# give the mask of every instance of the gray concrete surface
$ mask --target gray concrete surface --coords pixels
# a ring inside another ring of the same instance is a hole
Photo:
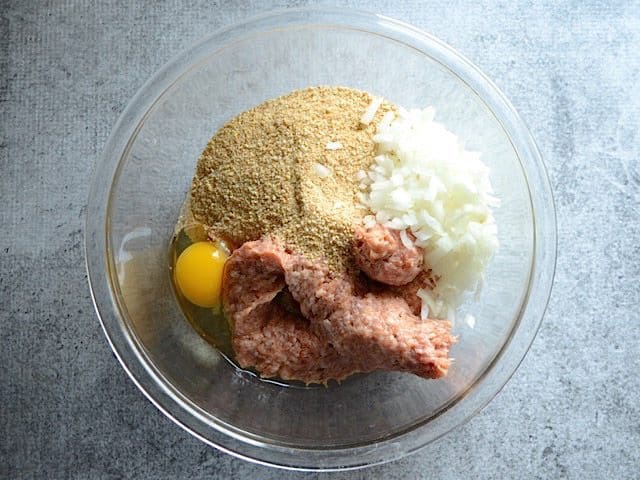
[[[276,479],[301,478],[426,478],[463,479],[515,478],[628,479],[640,477],[640,172],[640,3],[626,1],[516,2],[460,1],[344,1],[335,4],[381,12],[417,25],[459,49],[489,75],[510,98],[532,130],[548,166],[557,201],[559,253],[555,286],[543,327],[522,366],[497,398],[469,423],[423,451],[404,460],[363,471],[326,475],[283,472],[245,463],[207,447],[171,423],[142,396],[113,357],[93,311],[83,265],[83,219],[92,169],[121,110],[143,82],[172,56],[211,30],[276,6],[307,5],[308,1],[189,1],[153,2],[64,0],[55,1],[2,1],[0,27],[0,330],[0,478],[172,478],[206,479],[247,478]]]

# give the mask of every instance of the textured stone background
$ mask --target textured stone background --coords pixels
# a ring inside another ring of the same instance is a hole
[[[462,428],[410,458],[370,470],[330,475],[288,473],[251,465],[206,447],[160,414],[132,384],[111,353],[92,308],[83,266],[83,217],[92,170],[118,114],[143,82],[171,57],[211,30],[274,7],[309,5],[308,1],[14,1],[0,1],[0,300],[0,478],[191,478],[334,478],[338,479],[473,478],[638,478],[640,467],[640,166],[640,3],[625,1],[528,2],[524,1],[401,1],[341,2],[337,4],[380,12],[413,23],[453,45],[485,71],[510,98],[532,130],[547,163],[558,205],[559,253],[554,291],[543,326],[530,352],[513,379],[489,406]]]

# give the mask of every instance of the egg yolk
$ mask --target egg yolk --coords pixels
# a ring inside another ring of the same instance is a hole
[[[220,299],[223,270],[227,254],[213,243],[205,241],[193,243],[180,254],[175,266],[175,281],[180,291],[189,301],[198,306],[207,308],[219,305]]]

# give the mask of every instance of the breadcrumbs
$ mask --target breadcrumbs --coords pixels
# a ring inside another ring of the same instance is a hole
[[[374,98],[369,93],[342,87],[313,87],[293,92],[265,102],[233,118],[212,137],[199,159],[191,190],[191,207],[194,218],[207,226],[212,234],[229,242],[236,247],[247,241],[256,240],[266,235],[274,236],[290,247],[312,259],[325,259],[334,271],[343,271],[351,266],[352,258],[350,249],[354,222],[366,214],[358,205],[357,196],[359,189],[358,171],[366,170],[373,163],[375,145],[372,139],[376,124],[393,106],[386,102],[381,105],[370,125],[361,125],[361,119]]]

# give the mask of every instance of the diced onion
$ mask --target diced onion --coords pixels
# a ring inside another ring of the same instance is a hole
[[[367,174],[358,174],[362,192],[358,198],[375,214],[363,220],[364,226],[372,225],[374,221],[400,231],[401,241],[407,247],[415,245],[424,249],[425,264],[439,280],[433,290],[420,290],[418,294],[428,315],[434,318],[452,319],[465,291],[480,292],[483,282],[483,273],[498,247],[497,228],[491,208],[499,206],[499,201],[494,195],[489,178],[489,169],[480,159],[480,153],[465,150],[456,135],[434,120],[435,111],[432,107],[421,110],[405,110],[398,107],[398,114],[387,113],[378,125],[374,141],[377,145],[377,154]],[[365,124],[372,120],[383,99],[375,97],[360,121]],[[416,240],[410,240],[406,228],[412,233]]]
[[[336,141],[334,142],[328,142],[325,147],[328,150],[337,150],[343,148],[343,146],[340,142]]]
[[[475,328],[475,321],[476,321],[475,317],[471,314],[467,313],[465,316],[464,321],[471,329]]]
[[[400,230],[400,234],[399,234],[402,244],[408,249],[413,248],[413,242],[409,237],[405,228],[404,230]]]
[[[363,224],[365,228],[370,229],[374,227],[377,223],[376,219],[373,215],[368,215],[363,218]]]
[[[374,96],[366,110],[363,114],[360,119],[360,123],[364,125],[369,125],[373,119],[377,111],[382,104],[383,98],[381,97]]]
[[[313,168],[316,175],[321,178],[325,178],[330,176],[332,175],[332,171],[330,169],[323,165],[319,163],[314,163]]]

